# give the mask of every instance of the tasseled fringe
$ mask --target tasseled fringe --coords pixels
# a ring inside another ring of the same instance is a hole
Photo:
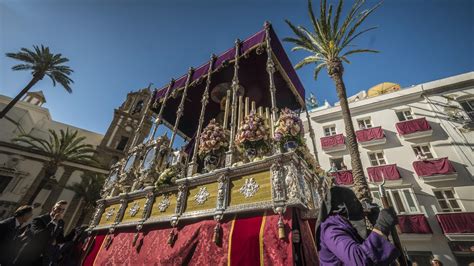
[[[279,239],[285,239],[286,234],[285,231],[283,220],[283,218],[281,214],[278,221],[278,233]]]
[[[137,231],[134,236],[132,243],[132,246],[135,246],[137,241],[139,237],[139,231]]]
[[[217,245],[219,246],[221,243],[221,227],[220,223],[217,223],[215,227],[214,226],[213,238],[213,242]]]
[[[169,237],[167,242],[169,246],[170,244],[171,248],[174,244],[176,240],[177,236],[175,232],[175,231],[174,227],[170,232]]]
[[[110,246],[113,240],[113,236],[109,235],[107,235],[105,242],[105,247],[107,251]]]

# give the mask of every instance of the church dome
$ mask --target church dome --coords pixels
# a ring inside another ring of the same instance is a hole
[[[374,86],[367,91],[367,97],[374,97],[380,95],[394,92],[400,90],[400,85],[395,83],[388,82],[384,82]]]

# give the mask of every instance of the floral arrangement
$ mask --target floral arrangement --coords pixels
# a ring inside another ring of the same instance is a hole
[[[302,122],[300,118],[296,113],[289,109],[285,107],[281,112],[280,116],[276,124],[275,131],[273,138],[274,140],[282,145],[287,141],[296,141],[298,145],[303,144],[303,126]]]
[[[255,112],[251,112],[248,116],[244,117],[240,125],[236,135],[235,143],[238,147],[242,149],[253,148],[268,148],[269,131],[268,127],[269,126],[265,125],[264,118]]]
[[[224,129],[213,119],[210,122],[200,135],[198,151],[198,155],[202,157],[212,152],[216,152],[223,151],[228,145],[228,141],[227,143],[228,138],[226,133]]]
[[[320,167],[315,158],[313,154],[311,153],[306,145],[302,145],[297,148],[296,152],[306,163],[307,164],[309,169],[313,171],[319,176],[324,175],[325,171]]]
[[[176,178],[177,172],[175,168],[173,167],[168,167],[170,168],[166,168],[159,176],[155,183],[155,187],[157,187],[158,188],[163,186],[164,185],[172,185],[174,182]]]

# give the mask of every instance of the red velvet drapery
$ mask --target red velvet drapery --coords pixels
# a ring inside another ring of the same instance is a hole
[[[381,126],[377,127],[376,127],[364,129],[356,131],[356,137],[358,142],[367,142],[369,141],[382,139],[385,137],[383,129],[382,129]]]
[[[323,137],[320,139],[321,143],[323,149],[328,148],[330,148],[345,144],[345,140],[343,134],[338,134],[336,135]]]
[[[105,234],[100,234],[96,236],[95,235],[93,242],[92,241],[92,246],[89,253],[87,254],[83,261],[83,265],[86,266],[94,265],[95,258],[96,258],[99,251],[100,250],[104,240],[105,236]]]
[[[413,162],[413,167],[418,176],[430,176],[443,174],[447,174],[456,172],[454,168],[451,163],[447,157],[444,157],[446,158],[442,158],[433,160],[427,160],[417,161]]]
[[[424,214],[416,214],[412,215],[399,215],[398,217],[399,223],[402,233],[417,234],[432,234],[432,231],[426,218]]]
[[[332,173],[332,174],[336,180],[336,183],[340,185],[352,185],[353,183],[353,175],[351,170],[342,170]]]
[[[456,234],[463,233],[474,234],[474,212],[466,212],[464,213],[445,213],[436,215],[437,219],[444,234]]]
[[[385,180],[398,180],[401,178],[396,164],[392,164],[388,165],[376,166],[367,168],[370,183],[371,182],[382,182],[383,179],[382,176],[383,173]]]
[[[178,230],[176,242],[172,247],[167,244],[170,228],[161,228],[154,226],[146,228],[141,232],[135,248],[132,244],[135,233],[132,229],[117,232],[108,249],[102,243],[105,236],[101,235],[99,241],[96,240],[83,265],[217,265],[293,265],[293,246],[291,242],[292,209],[288,209],[284,217],[286,237],[282,240],[278,238],[278,216],[271,211],[267,214],[250,217],[242,217],[223,222],[221,226],[221,246],[216,245],[213,241],[213,233],[216,222],[212,220],[207,220],[185,225]],[[307,221],[300,220],[303,256],[307,265],[317,265],[317,257],[312,233]]]
[[[412,133],[426,131],[431,130],[431,127],[425,117],[421,118],[410,120],[399,122],[396,124],[396,128],[399,134],[402,135],[410,134]]]

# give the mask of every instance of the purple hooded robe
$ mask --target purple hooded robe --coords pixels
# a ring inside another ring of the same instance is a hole
[[[319,253],[320,265],[388,265],[396,260],[399,255],[399,251],[384,237],[374,232],[370,233],[367,239],[363,240],[349,222],[340,215],[333,215],[328,217],[320,226],[320,249]]]

